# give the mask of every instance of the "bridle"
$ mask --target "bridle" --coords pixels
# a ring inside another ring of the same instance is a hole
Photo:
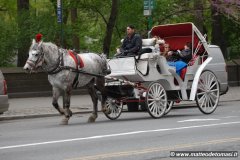
[[[37,50],[37,51],[39,55],[36,61],[34,61],[29,59],[28,58],[26,63],[28,64],[34,69],[39,68],[37,67],[42,66],[40,65],[44,63],[44,53],[42,48],[41,46],[40,50]]]

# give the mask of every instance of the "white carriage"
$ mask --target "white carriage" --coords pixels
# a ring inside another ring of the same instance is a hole
[[[152,51],[149,53],[144,53],[140,56],[132,57],[116,58],[110,59],[108,63],[111,69],[111,74],[106,77],[106,86],[108,94],[107,105],[109,109],[109,113],[105,115],[110,119],[117,119],[120,115],[122,111],[123,105],[127,104],[129,109],[138,107],[139,104],[146,109],[153,118],[159,118],[168,113],[171,109],[174,102],[178,101],[195,101],[201,112],[208,114],[214,112],[218,104],[219,98],[219,85],[214,73],[208,70],[203,72],[204,69],[212,59],[209,55],[208,47],[205,38],[192,23],[182,23],[178,24],[162,25],[153,27],[149,33],[153,37],[155,36],[160,37],[170,44],[172,50],[181,50],[186,42],[192,42],[193,46],[192,57],[193,57],[186,68],[182,70],[180,77],[176,72],[175,68],[168,65],[166,58],[160,55],[161,48],[156,47],[156,42],[153,38],[143,39],[143,48],[149,48],[145,50]]]

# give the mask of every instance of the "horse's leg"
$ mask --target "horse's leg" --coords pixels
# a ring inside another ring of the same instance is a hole
[[[61,90],[55,87],[53,87],[53,95],[52,104],[58,112],[62,115],[64,114],[64,110],[60,108],[58,103],[58,99],[61,93]]]
[[[98,109],[97,107],[98,99],[95,87],[94,86],[94,79],[92,79],[87,86],[89,94],[90,94],[93,104],[93,111],[91,116],[89,117],[88,122],[95,122],[96,119],[98,115],[97,114]]]
[[[63,119],[61,124],[63,124],[67,125],[69,120],[72,115],[72,111],[70,109],[70,105],[71,91],[71,87],[68,87],[63,93],[63,108],[65,117]]]
[[[105,81],[104,77],[98,77],[96,80],[96,85],[98,90],[101,92],[102,98],[101,100],[102,112],[107,113],[111,112],[107,109],[106,104],[107,97],[105,89]]]

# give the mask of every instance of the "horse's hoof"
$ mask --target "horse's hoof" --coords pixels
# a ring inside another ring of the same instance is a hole
[[[69,109],[63,109],[65,117],[66,116],[67,117],[71,117],[72,115],[72,111]]]
[[[60,115],[64,115],[64,109],[60,108],[59,107],[59,111]]]
[[[98,116],[93,115],[88,118],[88,123],[92,123],[95,122],[95,121],[97,117]]]
[[[60,125],[68,125],[69,118],[64,117],[61,122]]]
[[[73,114],[71,110],[69,109],[68,113],[71,118]]]

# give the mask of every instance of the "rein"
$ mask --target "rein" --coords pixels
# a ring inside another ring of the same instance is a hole
[[[58,49],[58,55],[59,55],[58,59],[58,63],[57,63],[56,67],[49,71],[46,72],[50,75],[58,73],[61,71],[62,71],[62,67],[64,67],[63,56],[63,52],[60,52],[59,50],[61,49]]]
[[[63,56],[63,52],[60,52],[59,50],[61,49],[58,49],[59,57],[58,58],[58,62],[56,66],[56,67],[49,71],[46,72],[50,75],[56,74],[63,70],[71,70],[69,71],[74,72],[88,75],[98,77],[104,77],[104,75],[91,73],[81,70],[80,71],[77,67],[77,69],[73,67],[68,66],[64,66]]]

